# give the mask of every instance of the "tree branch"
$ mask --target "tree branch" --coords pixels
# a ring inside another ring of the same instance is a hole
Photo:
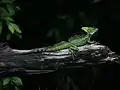
[[[67,49],[62,50],[54,52],[45,52],[41,50],[43,50],[46,48],[37,48],[29,50],[18,50],[10,48],[8,44],[4,43],[1,43],[0,46],[0,65],[1,71],[9,70],[10,72],[21,71],[35,73],[39,72],[40,73],[45,73],[52,72],[59,69],[66,68],[83,67],[85,65],[94,65],[109,62],[115,62],[119,63],[119,58],[120,56],[117,55],[113,52],[107,47],[103,45],[101,45],[97,43],[92,44],[88,45],[83,45],[85,46],[77,47],[80,49],[78,51],[74,53],[76,55],[73,60],[73,57],[70,53],[69,55],[69,50]]]

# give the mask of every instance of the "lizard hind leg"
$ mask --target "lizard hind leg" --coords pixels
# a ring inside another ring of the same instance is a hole
[[[79,50],[77,46],[72,46],[74,47],[70,47],[69,50],[69,54],[71,54],[74,61],[76,56],[75,52]]]

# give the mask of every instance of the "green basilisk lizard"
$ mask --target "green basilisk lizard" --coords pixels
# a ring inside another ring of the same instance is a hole
[[[88,43],[92,43],[92,41],[90,41],[90,40],[92,36],[98,29],[93,27],[82,27],[81,29],[87,33],[86,35],[76,35],[68,39],[68,43],[67,41],[62,41],[56,44],[55,44],[52,46],[47,47],[45,51],[50,51],[48,52],[53,51],[58,51],[64,49],[69,49],[71,53],[76,50],[78,50],[77,46],[78,48],[78,46],[82,46]]]

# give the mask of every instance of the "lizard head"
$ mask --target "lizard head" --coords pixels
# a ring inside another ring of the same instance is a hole
[[[87,33],[91,35],[92,35],[99,30],[97,29],[99,28],[91,27],[82,27],[81,29]]]

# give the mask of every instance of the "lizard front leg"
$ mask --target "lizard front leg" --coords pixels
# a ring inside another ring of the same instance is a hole
[[[89,37],[88,42],[88,44],[93,44],[97,42],[95,41],[91,41]]]

